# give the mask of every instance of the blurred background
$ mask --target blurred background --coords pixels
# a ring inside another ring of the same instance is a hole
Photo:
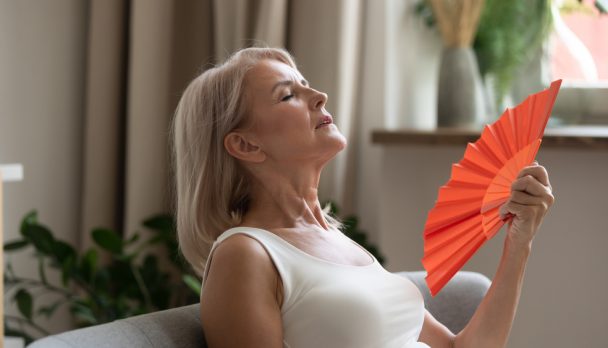
[[[341,216],[357,216],[358,227],[386,258],[385,266],[389,271],[422,270],[422,233],[427,213],[437,196],[437,189],[449,179],[451,164],[461,159],[467,141],[458,143],[442,140],[441,129],[463,130],[478,135],[483,124],[495,121],[504,109],[519,104],[529,94],[547,87],[553,79],[564,80],[548,126],[563,135],[539,152],[538,159],[549,171],[557,200],[535,240],[509,347],[539,347],[607,346],[608,302],[605,298],[608,230],[602,218],[606,211],[608,160],[608,20],[605,1],[493,0],[480,1],[368,0],[0,0],[0,163],[23,163],[25,180],[4,186],[4,243],[28,239],[22,221],[29,212],[37,210],[37,220],[74,250],[60,255],[31,240],[35,247],[15,244],[5,252],[5,261],[22,279],[41,279],[41,268],[49,268],[47,284],[67,284],[65,289],[80,289],[78,284],[63,280],[65,269],[88,270],[85,276],[95,280],[99,269],[127,249],[136,249],[148,237],[170,230],[162,219],[142,224],[148,218],[172,212],[172,196],[168,130],[177,101],[189,81],[239,48],[255,45],[284,47],[294,55],[298,67],[313,87],[330,95],[327,107],[350,144],[324,171],[319,189],[320,199],[336,202]],[[16,296],[24,282],[5,287],[5,310],[14,329],[23,328],[33,317],[39,327],[26,329],[34,338],[86,324],[92,305],[61,302],[52,310],[47,309],[56,299],[45,297],[45,287]],[[464,268],[493,277],[502,250],[503,231],[480,250]],[[151,246],[152,253],[159,256],[158,264],[142,266],[141,271],[158,269],[179,280],[179,267],[173,266],[162,246]],[[439,3],[468,3],[474,14],[460,8],[460,26],[436,16]],[[45,252],[61,261],[56,268],[40,260]],[[451,61],[455,50],[467,64],[463,69]],[[115,287],[107,273],[95,286]],[[90,233],[99,226],[113,233]],[[421,141],[412,141],[407,135],[423,136]],[[66,261],[74,253],[75,266]],[[101,322],[89,317],[88,324]]]

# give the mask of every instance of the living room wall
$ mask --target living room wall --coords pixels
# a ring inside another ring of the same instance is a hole
[[[0,163],[22,163],[24,167],[24,181],[8,184],[4,186],[5,241],[18,239],[20,220],[25,213],[33,209],[39,210],[39,219],[49,226],[59,238],[77,243],[80,209],[79,204],[81,185],[81,145],[83,101],[86,24],[86,2],[78,0],[36,1],[32,0],[1,1],[0,9]],[[6,260],[10,260],[16,272],[24,276],[36,278],[38,273],[32,258],[27,253],[5,254]],[[65,308],[52,320],[42,323],[51,331],[63,331],[73,326]],[[16,313],[14,306],[5,306],[7,313]]]

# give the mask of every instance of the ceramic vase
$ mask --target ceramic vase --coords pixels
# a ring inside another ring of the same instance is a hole
[[[479,128],[483,123],[486,106],[483,87],[476,57],[471,47],[446,47],[443,51],[440,66],[439,77],[437,113],[438,117],[437,122],[438,127],[465,128]]]

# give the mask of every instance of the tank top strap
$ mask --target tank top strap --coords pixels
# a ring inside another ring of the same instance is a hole
[[[275,263],[281,263],[285,266],[286,261],[294,262],[296,260],[307,260],[302,254],[302,252],[294,246],[279,236],[269,231],[258,228],[243,226],[239,226],[228,229],[221,234],[212,245],[211,251],[226,239],[235,234],[245,234],[257,240],[267,251]]]

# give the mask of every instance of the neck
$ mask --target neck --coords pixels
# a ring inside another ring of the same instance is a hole
[[[263,226],[270,229],[275,228],[284,228],[317,227],[327,231],[329,227],[325,219],[318,198],[318,186],[321,169],[311,168],[306,169],[301,167],[296,168],[292,166],[271,171],[266,174],[260,172],[254,173],[252,182],[250,207],[241,224],[245,226]]]

